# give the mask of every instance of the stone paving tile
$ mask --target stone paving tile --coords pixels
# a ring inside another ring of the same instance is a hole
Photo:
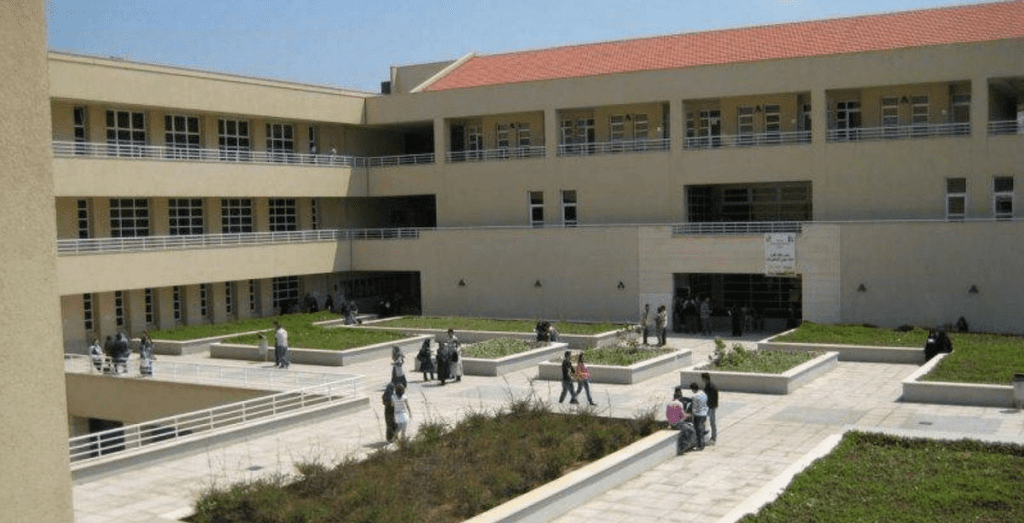
[[[718,417],[719,443],[703,451],[673,458],[580,506],[556,521],[563,522],[626,523],[712,521],[728,513],[831,435],[850,425],[925,432],[931,429],[1024,440],[1024,414],[1009,410],[900,403],[901,382],[917,366],[841,362],[833,371],[786,396],[777,396],[723,392]],[[378,399],[391,370],[385,359],[336,369],[294,364],[296,371],[365,375],[371,407],[362,411],[287,428],[271,434],[250,437],[169,461],[145,466],[73,486],[77,523],[144,522],[169,521],[160,515],[186,511],[206,487],[295,473],[295,462],[314,461],[329,465],[348,457],[363,457],[381,446],[383,438],[382,408]],[[408,391],[413,414],[410,433],[426,421],[453,421],[469,412],[494,410],[506,405],[510,397],[536,396],[561,411],[574,412],[577,407],[557,404],[560,383],[534,380],[536,369],[526,369],[499,379],[467,376],[460,383],[424,384],[414,374]],[[628,417],[651,407],[659,414],[680,376],[675,371],[632,385],[592,384],[598,414]],[[669,337],[670,346],[693,350],[693,362],[704,362],[714,347],[710,338]],[[264,364],[213,360],[202,354],[180,357],[184,361],[242,367]],[[743,341],[750,349],[758,337],[752,336]]]

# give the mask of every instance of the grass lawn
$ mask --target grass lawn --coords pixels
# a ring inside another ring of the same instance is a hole
[[[710,363],[699,370],[739,372],[766,374],[781,374],[810,360],[821,356],[823,352],[796,352],[774,351],[746,351],[741,354],[731,357],[724,358],[717,363]]]
[[[949,336],[954,348],[952,353],[947,356],[928,374],[922,377],[923,381],[1011,385],[1014,373],[1024,373],[1024,338],[1011,336],[973,333],[953,333]]]
[[[527,320],[507,320],[465,317],[438,317],[408,316],[374,323],[373,326],[432,329],[463,331],[525,332],[535,333],[536,322]],[[611,323],[587,323],[551,322],[561,334],[592,335],[622,329],[626,325]]]
[[[154,340],[162,340],[181,341],[227,335],[237,333],[272,329],[274,321],[279,321],[290,332],[294,326],[335,319],[342,319],[343,316],[327,312],[319,312],[304,314],[293,314],[275,317],[255,318],[248,318],[224,323],[209,325],[208,324],[183,326],[172,329],[148,332]]]
[[[668,354],[675,351],[675,349],[650,347],[646,348],[636,348],[619,345],[588,349],[584,352],[584,361],[588,365],[630,366],[640,362]]]
[[[892,329],[886,329],[856,325],[830,325],[805,322],[791,333],[776,337],[772,341],[795,343],[822,343],[827,344],[900,347],[916,347],[923,348],[928,335],[928,331],[917,327],[907,332],[899,332]]]
[[[343,350],[399,340],[409,338],[402,333],[374,330],[367,330],[352,328],[335,328],[329,329],[313,325],[309,323],[298,323],[290,324],[282,321],[282,325],[288,333],[288,343],[290,347],[295,348],[330,350]],[[248,345],[259,345],[259,338],[254,334],[224,339],[225,343],[232,343]],[[267,335],[269,346],[273,346],[273,333],[268,331]]]
[[[464,357],[487,359],[497,359],[512,355],[530,351],[541,347],[535,342],[530,342],[508,338],[496,338],[464,346],[462,350]]]
[[[347,462],[331,468],[316,463],[300,465],[301,479],[290,483],[282,479],[258,481],[209,490],[196,502],[196,514],[189,520],[197,523],[373,522],[410,522],[425,523],[462,521],[527,492],[640,439],[660,428],[652,413],[633,420],[602,418],[587,412],[570,415],[552,413],[545,404],[520,399],[494,415],[471,413],[452,428],[442,423],[424,424],[410,442],[374,453],[367,460]]]
[[[780,497],[757,513],[741,519],[741,523],[814,523],[825,521],[832,523],[884,522],[889,523],[960,523],[965,522],[1014,523],[1024,521],[1024,447],[1017,445],[995,445],[969,441],[939,442],[851,432],[847,434],[834,451],[797,475]]]

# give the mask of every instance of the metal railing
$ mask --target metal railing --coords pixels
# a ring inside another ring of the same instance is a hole
[[[993,121],[988,123],[988,134],[993,135],[1024,135],[1024,121],[1014,120],[1010,120],[1006,121]]]
[[[684,149],[732,148],[737,147],[748,147],[795,144],[811,144],[811,131],[795,131],[793,132],[776,132],[692,137],[685,138],[683,143]]]
[[[116,252],[134,252],[223,248],[298,243],[331,242],[354,240],[399,239],[417,239],[420,235],[420,228],[390,228],[386,229],[345,229],[219,234],[101,238],[81,239],[57,239],[57,255],[98,254]]]
[[[382,156],[357,158],[356,165],[362,167],[381,167],[420,164],[429,164],[435,162],[435,153],[421,153],[419,154],[413,154]]]
[[[941,136],[970,136],[970,123],[945,123],[943,124],[930,124],[887,126],[866,128],[836,129],[828,129],[827,134],[827,141],[834,142],[914,138]]]
[[[644,152],[667,151],[669,147],[670,139],[653,139],[627,140],[604,142],[597,142],[562,144],[558,145],[558,156],[606,155],[633,152]]]
[[[240,148],[208,149],[184,146],[164,146],[133,144],[111,144],[87,142],[61,141],[52,141],[54,157],[67,158],[87,157],[171,161],[248,163],[276,165],[281,164],[288,164],[318,167],[355,167],[367,159],[350,156],[326,154],[309,154],[284,151],[258,151]]]
[[[512,147],[482,150],[462,151],[448,151],[446,154],[446,162],[452,162],[489,161],[496,161],[513,159],[542,158],[546,156],[546,148],[543,146],[522,146],[520,147]]]
[[[776,233],[801,233],[804,222],[794,221],[781,221],[777,222],[692,222],[683,224],[673,225],[671,232],[673,236],[688,235],[730,235]]]

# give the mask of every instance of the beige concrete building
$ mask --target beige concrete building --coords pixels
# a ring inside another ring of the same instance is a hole
[[[939,325],[965,318],[975,330],[1023,332],[1024,221],[1017,201],[1024,170],[1024,3],[1019,1],[571,46],[393,68],[381,95],[62,53],[49,53],[58,278],[65,350],[81,353],[93,337],[277,313],[307,302],[355,300],[365,312],[388,298],[403,312],[525,318],[631,321],[646,302],[676,309],[685,295],[708,296],[717,314],[740,305],[778,325],[791,315],[818,322]]]

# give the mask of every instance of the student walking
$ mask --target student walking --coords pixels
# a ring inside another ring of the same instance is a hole
[[[582,352],[578,356],[577,360],[576,375],[578,382],[575,394],[577,398],[581,390],[585,390],[588,402],[591,406],[595,406],[596,404],[592,399],[590,388],[590,374],[584,362],[584,356]]]
[[[695,449],[699,451],[704,449],[705,443],[705,433],[704,424],[708,414],[707,399],[707,395],[701,390],[696,382],[691,382],[690,387],[693,394],[691,406],[694,428],[696,432],[696,439],[697,441]]]
[[[567,393],[571,396],[570,404],[577,404],[578,402],[576,393],[573,387],[573,379],[574,373],[571,358],[571,351],[564,351],[564,357],[561,364],[562,380],[562,390],[560,396],[559,403],[563,402]]]
[[[394,435],[396,439],[404,440],[406,437],[406,431],[412,416],[411,410],[407,398],[403,396],[406,389],[402,384],[397,384],[394,389],[394,394],[392,398],[394,417],[395,431]]]
[[[708,416],[711,432],[709,444],[714,445],[717,439],[717,434],[716,413],[719,401],[719,392],[716,386],[712,383],[711,378],[709,373],[705,372],[701,374],[704,385],[704,391],[707,397]]]

